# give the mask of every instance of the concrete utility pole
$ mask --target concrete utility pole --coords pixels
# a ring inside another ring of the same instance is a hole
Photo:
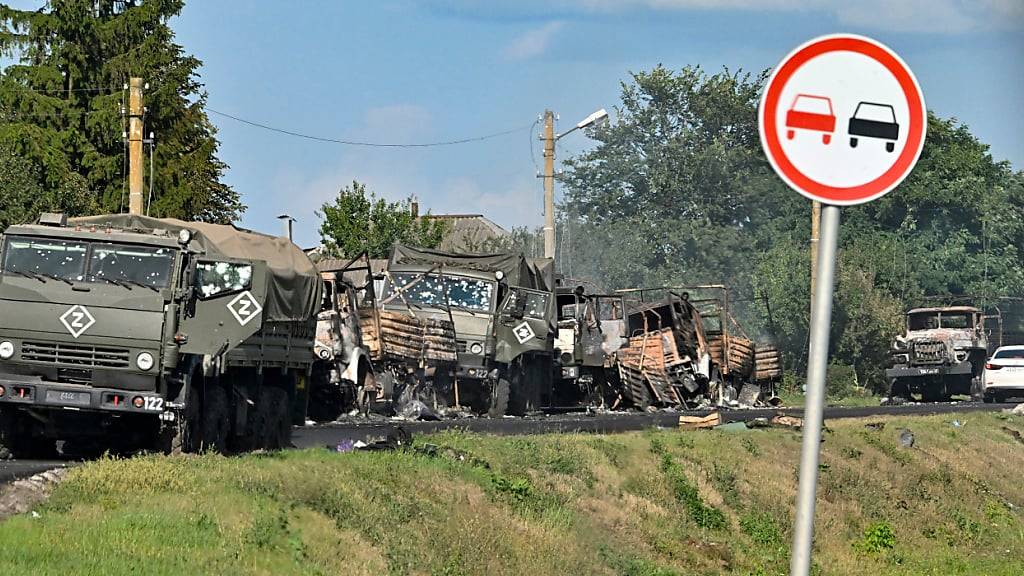
[[[138,215],[143,215],[143,166],[142,161],[143,139],[143,79],[132,77],[129,82],[129,214]]]
[[[545,216],[545,224],[543,228],[544,238],[544,258],[555,258],[555,229],[554,206],[554,160],[555,152],[554,113],[548,109],[544,113],[544,146],[543,150],[544,162],[544,172],[543,176]]]

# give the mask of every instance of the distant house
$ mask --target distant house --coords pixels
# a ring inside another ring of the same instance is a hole
[[[477,252],[489,249],[493,250],[492,241],[508,237],[511,233],[481,214],[429,214],[424,217],[437,221],[442,221],[448,223],[449,227],[438,249],[453,252]]]

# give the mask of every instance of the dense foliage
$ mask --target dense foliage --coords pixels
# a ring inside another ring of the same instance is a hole
[[[755,111],[764,77],[726,71],[710,75],[695,67],[675,72],[661,67],[634,74],[623,86],[616,122],[590,133],[598,145],[567,162],[561,230],[574,238],[557,258],[563,271],[570,267],[574,276],[590,276],[610,288],[723,282],[732,287],[738,317],[752,333],[773,336],[787,353],[792,367],[801,367],[807,340],[810,202],[788,189],[773,173],[760,147]],[[998,296],[1017,296],[1024,288],[1024,262],[1018,246],[1024,245],[1024,174],[992,159],[987,147],[956,121],[930,116],[926,145],[919,163],[903,185],[879,201],[843,210],[832,341],[833,359],[855,369],[859,382],[877,384],[892,336],[901,329],[900,313],[926,296],[973,295],[977,304],[993,303]]]
[[[427,248],[436,248],[441,242],[447,229],[445,222],[415,215],[412,209],[412,198],[396,202],[390,202],[367,190],[364,184],[353,180],[352,185],[342,188],[333,202],[323,204],[318,215],[323,219],[320,229],[322,243],[329,255],[353,257],[366,250],[370,258],[387,258],[395,241]]]
[[[130,77],[141,77],[148,85],[144,95],[146,134],[155,134],[155,172],[151,215],[230,223],[244,210],[237,193],[219,180],[227,167],[218,157],[215,130],[204,112],[205,94],[196,74],[201,63],[176,44],[168,21],[183,9],[184,0],[50,0],[41,10],[19,10],[0,4],[0,51],[13,62],[0,72],[0,157],[23,156],[34,182],[28,184],[49,199],[39,202],[29,199],[0,207],[0,225],[33,217],[40,208],[58,206],[76,214],[98,211],[118,212],[127,207],[124,134],[127,91],[122,89]]]

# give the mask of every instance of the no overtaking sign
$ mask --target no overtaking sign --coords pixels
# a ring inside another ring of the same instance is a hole
[[[870,201],[890,191],[907,176],[918,159],[924,143],[927,119],[923,94],[911,70],[897,54],[881,43],[866,37],[850,35],[831,35],[810,40],[786,56],[773,72],[764,91],[759,110],[759,123],[762,145],[774,169],[787,184],[808,198],[832,205],[851,205]]]

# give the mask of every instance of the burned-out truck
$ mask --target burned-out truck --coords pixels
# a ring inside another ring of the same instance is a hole
[[[316,316],[321,300],[321,283],[314,265],[301,250],[288,240],[221,225],[122,214],[69,219],[59,215],[44,215],[36,225],[11,225],[4,234],[0,272],[0,422],[3,444],[17,455],[53,453],[57,439],[69,446],[116,450],[149,446],[171,451],[281,448],[289,444],[291,426],[304,420],[307,394],[306,378],[314,361],[313,344]]]
[[[906,333],[895,338],[892,348],[893,364],[885,373],[890,385],[890,396],[907,399],[918,393],[923,401],[949,400],[952,395],[966,395],[971,393],[973,384],[981,376],[988,350],[988,337],[984,324],[984,315],[980,309],[970,306],[949,306],[911,309],[906,316]]]
[[[594,406],[616,405],[619,398],[619,377],[617,367],[617,353],[627,342],[624,298],[620,295],[588,293],[583,285],[568,279],[556,279],[557,331],[555,342],[555,363],[553,404],[559,407]]]
[[[420,318],[432,318],[452,321],[457,343],[457,360],[450,373],[436,372],[432,381],[436,395],[453,407],[463,406],[494,417],[508,413],[521,414],[550,403],[552,389],[553,344],[555,331],[554,273],[551,259],[527,259],[520,253],[460,254],[396,244],[388,262],[380,308],[385,312],[401,312]]]

